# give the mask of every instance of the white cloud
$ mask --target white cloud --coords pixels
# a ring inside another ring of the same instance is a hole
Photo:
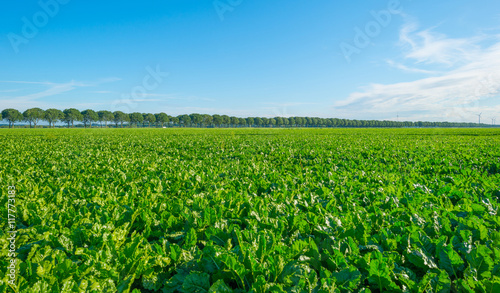
[[[392,60],[386,60],[387,64],[394,68],[399,69],[406,72],[415,73],[429,74],[433,75],[435,74],[439,74],[439,72],[437,71],[428,70],[417,68],[409,67],[403,64],[396,62]]]
[[[7,83],[28,84],[41,85],[46,88],[30,94],[25,95],[13,96],[4,96],[0,97],[0,99],[3,108],[15,108],[21,110],[33,107],[46,107],[48,104],[43,101],[40,101],[40,99],[53,96],[71,91],[77,88],[87,86],[89,85],[82,83],[73,81],[66,83],[38,82],[24,81],[0,81],[0,83]]]
[[[459,62],[465,62],[473,60],[480,51],[478,44],[480,41],[484,40],[484,36],[478,36],[471,38],[448,38],[443,34],[434,31],[434,28],[418,31],[418,24],[413,20],[407,22],[400,31],[400,44],[404,47],[410,47],[405,57],[414,60],[419,63],[434,64],[438,64],[452,66]]]
[[[57,83],[45,81],[5,81],[7,80],[0,81],[0,83],[10,83],[17,84],[34,85],[35,89],[29,94],[21,95],[0,96],[0,100],[3,108],[15,108],[21,110],[33,107],[39,107],[43,108],[54,107],[58,107],[58,105],[47,101],[48,98],[76,90],[76,89],[86,87],[94,87],[106,83],[114,82],[120,80],[119,78],[112,77],[110,78],[104,78],[94,82],[86,82],[72,81],[64,83]],[[44,89],[40,89],[36,86],[44,87]]]
[[[494,35],[489,36],[489,40],[494,40],[493,45],[481,46],[479,40],[485,36],[476,36],[469,38],[451,39],[430,30],[418,31],[415,22],[402,26],[400,37],[401,42],[405,43],[409,48],[405,55],[405,61],[414,61],[419,64],[423,63],[445,65],[450,67],[445,71],[435,72],[431,70],[421,70],[391,61],[388,64],[405,72],[412,71],[437,75],[416,80],[391,84],[379,84],[375,83],[367,86],[361,91],[352,93],[348,98],[335,104],[335,108],[349,116],[359,117],[364,114],[372,119],[382,119],[396,116],[396,113],[402,113],[410,120],[423,120],[427,118],[434,120],[463,121],[477,121],[475,114],[482,112],[491,117],[500,110],[500,101],[490,98],[498,96],[500,92],[500,38]]]
[[[48,89],[28,95],[15,97],[18,100],[26,100],[24,101],[34,100],[46,97],[48,97],[71,91],[79,87],[84,87],[89,85],[87,85],[82,83],[74,82],[76,81],[71,81],[71,82],[59,84],[51,84]]]
[[[89,93],[104,94],[111,94],[115,92],[111,91],[103,90],[101,91],[92,91]]]
[[[154,102],[163,101],[160,99],[154,99],[144,98],[140,98],[138,99],[134,99],[135,102]]]

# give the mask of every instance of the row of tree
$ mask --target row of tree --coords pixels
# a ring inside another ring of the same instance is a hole
[[[115,127],[129,126],[156,127],[172,126],[189,127],[308,127],[477,127],[486,125],[474,123],[430,122],[408,122],[368,120],[355,120],[332,118],[302,117],[277,117],[273,118],[257,117],[242,118],[224,115],[193,114],[187,115],[171,116],[164,113],[155,114],[134,112],[129,114],[119,111],[95,111],[90,109],[82,111],[72,108],[63,110],[53,109],[43,110],[39,108],[31,108],[22,113],[15,109],[6,109],[2,111],[2,119],[9,123],[9,128],[13,127],[15,123],[23,121],[29,123],[30,127],[36,127],[40,121],[45,121],[54,128],[57,122],[66,123],[68,127],[74,127],[75,122],[83,122],[85,128],[97,123],[102,127],[108,127],[108,123],[114,123]]]

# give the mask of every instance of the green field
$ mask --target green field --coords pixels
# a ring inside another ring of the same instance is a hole
[[[387,292],[500,292],[500,217],[498,213],[500,190],[500,130],[488,129],[194,129],[5,129],[0,131],[1,232],[0,243],[0,292],[13,292],[7,273],[9,264],[8,187],[15,186],[16,284],[20,292]]]

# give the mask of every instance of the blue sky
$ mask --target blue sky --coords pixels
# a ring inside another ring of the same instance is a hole
[[[110,1],[43,0],[39,1],[7,1],[0,12],[0,109],[14,107],[22,111],[30,107],[122,110],[126,112],[165,112],[171,115],[196,113],[223,114],[238,116],[309,116],[359,119],[449,121],[476,121],[480,112],[485,122],[500,114],[500,2],[491,0],[480,1],[446,0],[437,2],[428,0],[352,1],[345,0],[285,1],[242,0]]]

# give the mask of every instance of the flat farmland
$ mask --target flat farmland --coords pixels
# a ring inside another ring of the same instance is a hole
[[[21,292],[410,292],[500,292],[500,218],[498,214],[500,191],[500,129],[485,129],[1,129],[0,134],[1,229],[0,246],[0,292],[13,292],[15,286]],[[14,247],[16,286],[9,285],[9,250]],[[15,187],[15,206],[9,206],[9,187]]]

